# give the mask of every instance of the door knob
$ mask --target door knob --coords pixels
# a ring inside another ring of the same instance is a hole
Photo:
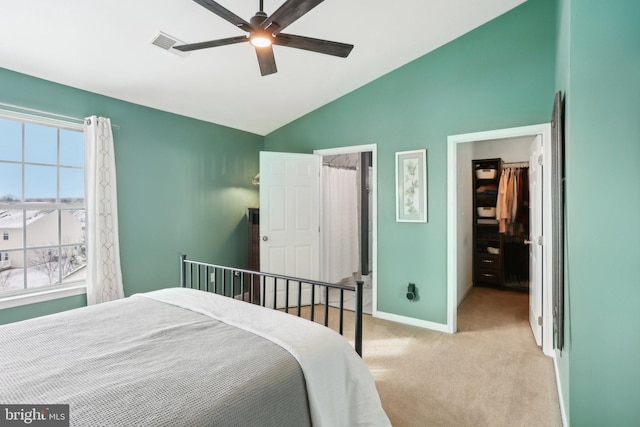
[[[268,236],[264,236],[263,235],[262,240],[266,242],[267,240],[268,242]]]
[[[525,245],[530,245],[532,243],[531,240],[525,239],[524,242]]]

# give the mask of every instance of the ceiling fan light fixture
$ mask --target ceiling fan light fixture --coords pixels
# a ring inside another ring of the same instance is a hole
[[[271,45],[272,43],[272,36],[265,34],[258,33],[250,36],[250,43],[255,47],[267,47]]]

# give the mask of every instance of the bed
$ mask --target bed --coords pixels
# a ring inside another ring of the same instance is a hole
[[[195,263],[183,257],[180,262],[182,286],[134,295],[124,299],[6,325],[0,327],[0,404],[69,404],[71,426],[389,426],[389,421],[381,406],[372,375],[348,341],[323,325],[288,313],[241,301],[245,297],[243,273],[233,272],[225,296],[215,293],[221,286],[211,264]],[[276,279],[248,271],[252,277],[247,280],[250,290]],[[201,268],[205,268],[210,289],[195,289]]]

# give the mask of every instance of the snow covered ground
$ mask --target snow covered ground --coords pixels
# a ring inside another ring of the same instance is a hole
[[[6,270],[0,271],[0,292],[5,292],[21,290],[25,289],[24,277],[25,269],[21,268],[15,268]],[[40,288],[51,285],[49,275],[44,271],[35,267],[31,267],[26,269],[29,285],[27,289]],[[56,284],[58,274],[56,269],[54,273],[54,284]]]

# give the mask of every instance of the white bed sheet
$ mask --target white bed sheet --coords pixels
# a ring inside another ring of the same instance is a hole
[[[305,377],[312,422],[315,427],[390,426],[390,422],[382,407],[373,377],[363,361],[347,341],[337,333],[323,326],[295,316],[214,294],[188,288],[169,288],[142,294],[136,294],[131,298],[150,298],[194,311],[266,338],[286,349],[298,360]]]

